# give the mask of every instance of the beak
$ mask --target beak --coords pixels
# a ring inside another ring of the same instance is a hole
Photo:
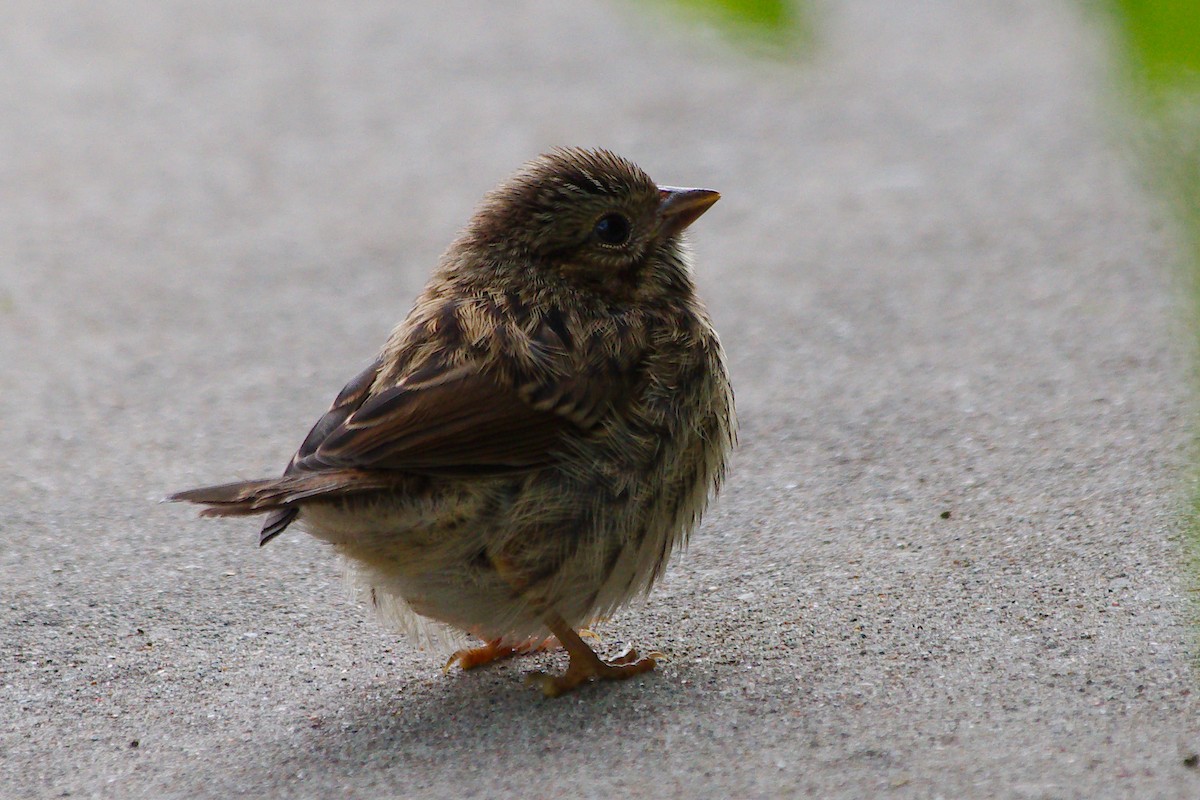
[[[659,214],[662,220],[663,235],[668,237],[677,235],[697,219],[720,198],[720,194],[713,190],[694,188],[660,187],[660,197]]]

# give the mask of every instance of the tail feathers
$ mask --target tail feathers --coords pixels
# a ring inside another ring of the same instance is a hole
[[[245,516],[271,512],[264,525],[260,537],[260,545],[277,535],[294,521],[300,510],[298,505],[305,501],[323,497],[332,497],[369,490],[386,488],[391,482],[383,475],[351,470],[289,475],[277,478],[235,482],[187,490],[170,495],[167,500],[189,502],[209,506],[201,512],[201,516]]]
[[[260,547],[284,531],[295,519],[300,512],[297,507],[279,509],[272,511],[266,519],[260,532],[259,545]]]
[[[167,500],[197,503],[212,506],[201,513],[205,516],[243,515],[260,513],[274,507],[268,499],[278,488],[283,479],[262,479],[264,480],[244,481],[192,489],[175,493],[169,496]]]

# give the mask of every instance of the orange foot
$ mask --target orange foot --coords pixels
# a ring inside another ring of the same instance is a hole
[[[501,639],[490,640],[487,644],[478,647],[461,649],[452,654],[443,668],[443,673],[447,675],[456,663],[465,672],[507,658],[558,649],[562,646],[556,636],[541,640],[532,639],[516,645],[503,644]],[[584,637],[600,640],[600,636],[588,629],[582,629],[578,633]]]
[[[504,644],[499,638],[479,647],[461,649],[452,654],[442,669],[446,674],[457,664],[465,672],[503,659],[557,648],[560,644],[554,637],[544,640],[531,640],[515,645]]]
[[[452,654],[443,667],[443,673],[448,673],[457,664],[465,671],[473,669],[504,658],[510,657],[517,652],[515,648],[501,643],[501,640],[493,640],[482,646],[457,650]]]
[[[540,685],[546,697],[558,697],[592,680],[623,680],[654,669],[661,654],[653,653],[645,657],[639,657],[636,651],[632,649],[611,661],[603,661],[561,617],[554,615],[547,620],[548,626],[571,657],[567,670],[560,676],[537,672],[527,675],[527,681]]]

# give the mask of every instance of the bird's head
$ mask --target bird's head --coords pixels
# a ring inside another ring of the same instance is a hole
[[[609,294],[632,295],[657,285],[664,287],[681,280],[689,284],[680,245],[681,233],[720,197],[712,190],[659,187],[634,163],[605,150],[557,149],[532,161],[487,195],[463,236],[472,249],[482,250],[493,264],[542,272],[580,288]]]

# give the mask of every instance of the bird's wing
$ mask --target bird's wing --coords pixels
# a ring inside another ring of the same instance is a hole
[[[424,371],[420,381],[406,380],[374,394],[350,384],[327,414],[316,424],[289,467],[289,473],[347,469],[396,470],[442,474],[471,474],[521,471],[550,463],[563,434],[574,423],[551,407],[541,411],[523,399],[518,391],[503,387],[475,364],[470,363],[433,372]]]
[[[312,454],[325,438],[361,406],[366,399],[381,367],[381,360],[377,360],[346,384],[327,411],[315,424],[286,468],[284,474],[289,475],[302,470],[300,463],[304,458]]]
[[[529,337],[530,352],[537,352],[536,366],[508,364],[503,374],[486,368],[484,359],[455,364],[435,358],[391,385],[377,386],[383,361],[377,361],[346,385],[327,412],[315,424],[280,478],[204,487],[175,494],[171,499],[208,504],[207,515],[239,515],[269,512],[260,537],[260,545],[279,534],[298,517],[300,501],[385,488],[401,473],[453,476],[514,474],[552,464],[563,454],[564,437],[570,432],[585,432],[596,427],[622,390],[623,382],[612,370],[572,369],[565,340],[549,323]]]
[[[260,532],[260,546],[284,531],[299,514],[298,501],[306,498],[346,494],[388,485],[387,471],[456,476],[517,473],[552,463],[563,433],[579,424],[562,412],[562,391],[552,392],[560,407],[534,407],[516,391],[504,388],[474,364],[423,372],[420,380],[409,380],[371,395],[371,388],[379,367],[378,362],[350,382],[310,432],[280,479],[265,482],[265,487],[244,484],[207,489],[175,498],[212,502],[225,499],[219,490],[233,488],[235,497],[212,508],[210,514],[251,513],[261,508],[271,510]]]
[[[435,356],[392,385],[376,385],[382,361],[376,362],[347,385],[326,414],[316,423],[289,466],[286,474],[335,470],[393,470],[449,475],[512,473],[547,465],[557,457],[564,433],[594,428],[619,393],[623,382],[609,371],[581,367],[570,356],[572,337],[552,318],[524,337],[526,361],[513,358],[502,368],[484,355],[459,363]]]

